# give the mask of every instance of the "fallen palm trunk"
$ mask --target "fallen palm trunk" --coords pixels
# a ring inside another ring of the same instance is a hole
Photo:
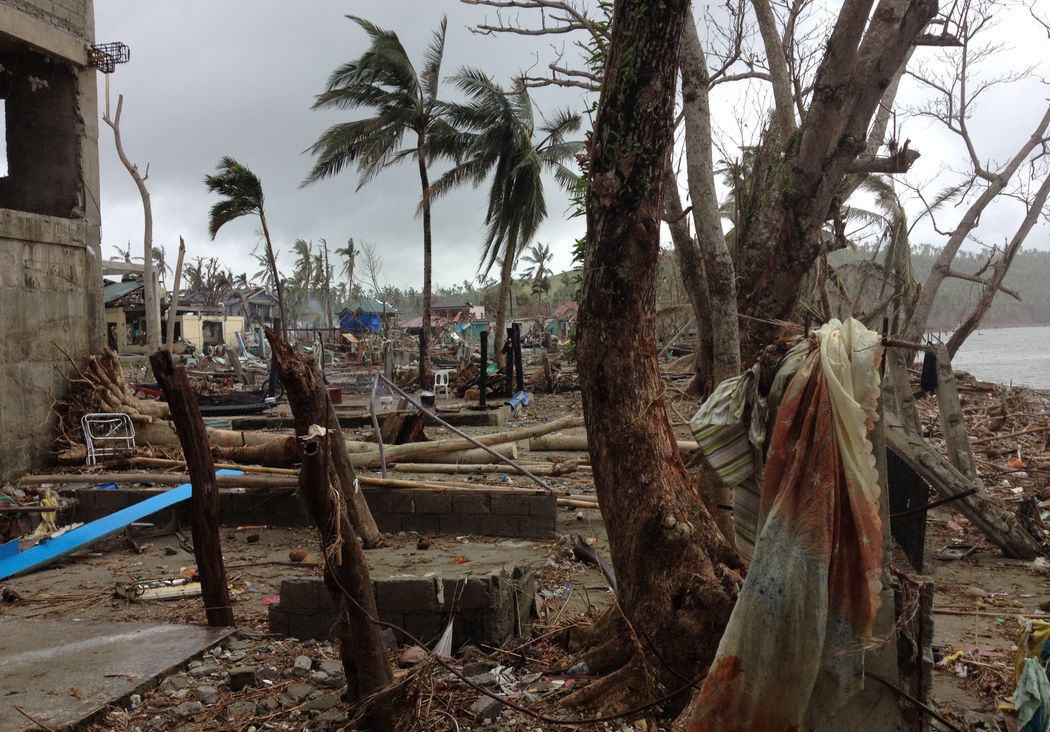
[[[579,451],[584,452],[588,451],[588,440],[586,434],[571,434],[567,435],[549,434],[542,436],[535,437],[529,440],[529,448],[531,452],[554,451]],[[677,440],[679,452],[686,453],[696,450],[698,446],[695,440]]]
[[[389,467],[399,472],[414,473],[471,474],[480,475],[485,474],[518,473],[507,465],[490,463],[472,464],[445,464],[444,463],[400,463]],[[574,461],[567,461],[563,463],[545,464],[523,464],[522,467],[538,475],[560,476],[569,474],[578,470],[589,470],[588,466],[583,466]]]

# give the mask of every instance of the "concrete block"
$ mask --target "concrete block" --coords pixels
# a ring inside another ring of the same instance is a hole
[[[442,613],[409,611],[404,613],[404,629],[429,646],[433,644],[443,632],[448,620]]]
[[[385,533],[395,533],[405,530],[414,530],[404,526],[404,519],[413,519],[413,515],[405,515],[393,513],[380,513],[374,510],[371,512],[380,532]]]
[[[286,636],[289,634],[288,614],[277,605],[270,605],[268,608],[268,625],[270,632]]]
[[[301,639],[324,640],[331,640],[336,622],[336,618],[332,615],[321,611],[300,614],[290,613],[288,617],[288,636]]]
[[[376,579],[376,602],[379,609],[390,609],[406,611],[433,611],[438,609],[435,580],[431,578],[394,578]]]
[[[524,537],[545,539],[551,537],[556,532],[556,523],[552,518],[532,516],[520,520],[520,536]]]
[[[450,514],[440,516],[440,528],[442,533],[458,536],[482,533],[481,529],[482,521],[482,517],[478,515],[460,514]]]
[[[445,607],[456,611],[489,609],[492,605],[491,586],[490,577],[469,577],[457,579],[447,578],[443,580]]]
[[[283,579],[280,588],[280,607],[286,611],[316,610],[319,606],[318,594],[319,590],[323,590],[323,585],[319,580],[310,578]]]
[[[400,516],[400,531],[414,531],[419,533],[428,535],[440,533],[441,529],[441,517],[437,514],[405,514]]]
[[[518,495],[496,494],[491,496],[491,513],[505,515],[515,515],[526,516],[530,515],[535,496],[527,495]]]
[[[524,516],[500,514],[491,514],[483,517],[479,525],[478,534],[489,536],[510,537],[518,537],[522,535],[520,525],[522,520],[529,520],[529,516]]]
[[[413,496],[414,504],[414,512],[424,514],[449,514],[453,512],[453,496],[448,494],[431,493],[429,494],[420,494]]]
[[[557,517],[557,496],[553,494],[541,494],[530,497],[532,498],[529,504],[531,516],[548,518],[552,523],[556,523]]]
[[[490,513],[490,500],[491,496],[481,492],[475,493],[464,493],[454,494],[452,504],[452,512],[456,514],[486,514]]]

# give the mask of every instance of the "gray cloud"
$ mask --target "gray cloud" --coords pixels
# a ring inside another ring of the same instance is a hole
[[[388,170],[359,191],[353,171],[303,189],[298,188],[312,161],[302,152],[328,126],[350,115],[308,109],[333,68],[364,51],[366,35],[344,15],[359,14],[398,33],[416,63],[443,13],[449,20],[444,71],[448,76],[464,65],[478,65],[503,82],[539,61],[539,69],[555,55],[551,39],[478,36],[467,29],[486,17],[483,10],[451,1],[371,0],[293,3],[276,0],[187,0],[177,3],[145,3],[134,0],[99,0],[96,4],[96,35],[99,41],[122,40],[132,48],[132,60],[110,77],[114,105],[117,93],[126,95],[122,133],[131,158],[143,166],[149,161],[156,241],[172,252],[180,234],[186,236],[189,256],[221,256],[236,272],[257,270],[249,255],[257,240],[257,222],[245,219],[225,226],[214,243],[207,238],[207,212],[212,201],[201,181],[222,155],[231,155],[248,164],[264,182],[271,228],[277,246],[285,253],[296,238],[323,238],[340,247],[348,237],[377,244],[384,258],[386,279],[392,284],[420,288],[422,281],[421,223],[415,215],[420,185],[413,164]],[[434,204],[434,281],[450,285],[475,276],[480,250],[485,191],[461,190]],[[1045,86],[1032,82],[991,92],[973,122],[986,156],[1003,158],[1028,135],[1045,106]],[[115,244],[141,246],[141,209],[134,186],[116,158],[108,128],[100,128],[104,252],[111,256]],[[902,132],[923,154],[912,177],[942,188],[947,179],[938,175],[945,164],[961,155],[957,139],[935,126],[902,118]],[[571,243],[584,232],[582,218],[567,219],[568,198],[550,180],[547,187],[549,218],[537,238],[553,246],[555,270],[569,268]],[[1028,21],[1010,14],[995,32],[1013,47],[990,62],[989,74],[1018,65],[1046,44]],[[714,109],[716,128],[729,132],[739,129],[733,114],[755,106],[739,101],[746,88],[761,93],[761,85],[719,88]],[[987,213],[980,235],[990,243],[1008,237],[1019,218],[1017,205],[1008,203]],[[591,100],[578,90],[544,89],[534,95],[543,111],[569,106],[583,111]],[[931,228],[919,226],[916,242],[942,243]],[[1030,246],[1047,246],[1045,223],[1029,237]],[[905,84],[901,98],[914,103],[920,95],[913,85]],[[553,45],[572,54],[571,41],[556,37]]]

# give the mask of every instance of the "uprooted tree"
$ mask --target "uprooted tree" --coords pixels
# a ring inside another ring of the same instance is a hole
[[[688,1],[621,0],[614,8],[609,51],[589,156],[586,257],[579,327],[579,368],[596,488],[606,524],[619,587],[619,605],[593,627],[589,657],[596,672],[616,671],[576,699],[618,706],[618,691],[631,690],[630,699],[645,698],[644,689],[676,689],[700,675],[712,659],[734,599],[741,562],[717,528],[688,479],[668,421],[656,357],[654,313],[657,257],[667,158],[672,136],[673,98],[682,30],[688,23]],[[787,109],[780,94],[774,134],[766,134],[752,171],[753,183],[737,203],[751,212],[735,235],[741,313],[754,317],[740,333],[745,360],[779,335],[779,322],[792,316],[807,273],[827,248],[826,223],[836,223],[841,202],[864,172],[905,169],[915,156],[903,148],[879,158],[868,141],[881,135],[875,113],[937,7],[927,0],[883,0],[872,13],[873,2],[846,0],[831,30],[806,104],[796,119],[795,96]],[[776,65],[783,61],[783,47],[766,48]]]

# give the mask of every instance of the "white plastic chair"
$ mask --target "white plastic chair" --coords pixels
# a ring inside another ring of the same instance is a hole
[[[443,388],[445,393],[446,399],[449,395],[449,384],[450,370],[445,369],[435,371],[434,380],[434,392],[437,393],[440,388]]]
[[[89,413],[82,416],[82,428],[87,449],[86,465],[96,465],[98,457],[114,455],[135,450],[135,432],[130,416],[122,413]]]

